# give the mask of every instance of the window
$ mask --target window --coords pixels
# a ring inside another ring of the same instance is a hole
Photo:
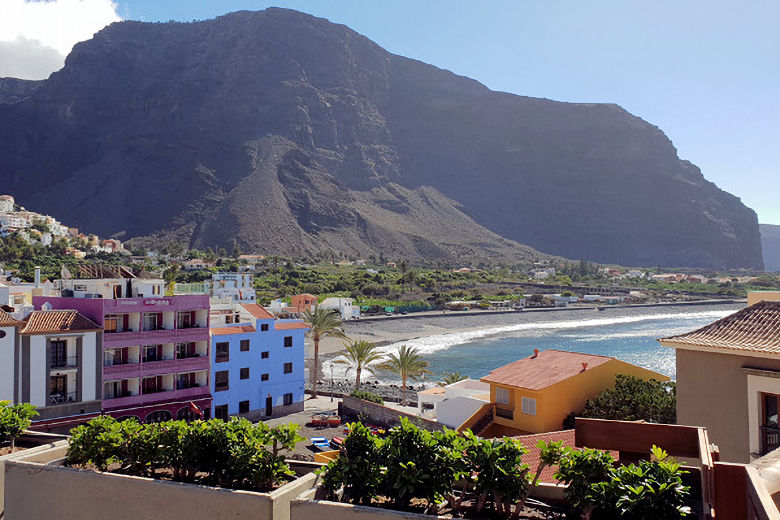
[[[284,363],[284,373],[287,374],[292,373],[293,369],[293,363],[289,362],[291,363]]]
[[[250,340],[248,339],[244,339],[240,341],[240,351],[245,352],[250,350]]]
[[[158,330],[158,317],[157,313],[143,313],[143,331],[154,331]]]
[[[288,348],[293,346],[293,337],[291,336],[288,336],[284,337],[284,347],[286,347]]]
[[[285,393],[283,397],[283,404],[286,406],[292,405],[293,401],[293,394],[291,393]]]
[[[497,404],[510,404],[509,397],[509,390],[504,388],[496,388],[495,396]]]
[[[67,345],[65,341],[50,341],[50,368],[59,368],[67,366]]]
[[[217,342],[216,345],[216,361],[217,363],[229,361],[229,342]]]
[[[104,321],[104,333],[115,333],[121,331],[120,326],[121,321],[121,317],[116,315],[106,315]]]
[[[250,372],[249,367],[242,367],[244,368],[240,368],[240,378],[241,380],[245,380],[249,379],[249,374]]]
[[[228,419],[228,405],[217,405],[219,406],[215,406],[215,418],[225,421]]]
[[[269,379],[269,375],[268,373],[264,373],[262,374],[261,375],[261,381],[268,381]]]
[[[177,359],[185,359],[197,356],[194,343],[176,343],[176,353]]]
[[[216,392],[229,390],[229,371],[225,370],[216,372],[214,376],[215,384],[215,390]]]
[[[86,292],[87,290],[87,286],[85,285],[74,285],[74,291],[79,292]]]
[[[264,359],[268,359],[269,357],[269,351],[263,351],[261,354],[261,358]]]
[[[261,325],[261,331],[268,331],[269,329],[269,325],[266,323],[262,324]]]
[[[250,401],[246,400],[244,401],[240,401],[239,404],[239,413],[240,413],[244,414],[249,412],[249,402]]]
[[[159,392],[163,391],[162,384],[162,377],[158,376],[156,377],[144,378],[142,381],[142,394],[150,394]]]
[[[178,389],[186,389],[196,387],[198,386],[196,382],[196,375],[193,371],[192,373],[185,373],[179,375],[179,384]]]
[[[523,397],[522,400],[522,413],[530,415],[536,415],[536,401],[535,399]]]
[[[52,399],[52,404],[56,404],[67,401],[68,394],[67,389],[67,376],[61,375],[63,376],[50,376],[50,392],[49,394]]]
[[[509,409],[501,408],[496,408],[496,416],[509,419],[513,419],[513,410]]]
[[[154,345],[152,346],[143,346],[143,363],[158,361],[162,359],[162,345]]]
[[[178,312],[177,317],[177,329],[185,329],[193,327],[192,320],[192,313],[189,311],[185,311],[183,312]]]

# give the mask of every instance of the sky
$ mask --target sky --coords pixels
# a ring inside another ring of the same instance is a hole
[[[296,9],[349,26],[391,52],[414,58],[477,80],[494,90],[563,101],[616,103],[663,130],[676,146],[680,157],[698,165],[706,178],[739,198],[758,213],[760,223],[780,224],[780,169],[777,158],[780,135],[780,3],[776,0],[745,0],[741,2],[718,0],[592,0],[588,3],[581,0],[274,0],[0,0],[0,75],[39,79],[60,68],[73,44],[87,38],[107,24],[123,18],[144,21],[187,21],[211,18],[237,10],[257,10],[272,6]]]

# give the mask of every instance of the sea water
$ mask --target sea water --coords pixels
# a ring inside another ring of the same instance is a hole
[[[609,308],[603,312],[593,311],[522,313],[524,321],[520,323],[418,338],[381,347],[384,352],[394,352],[402,343],[416,348],[430,364],[429,369],[435,374],[429,378],[436,381],[436,376],[446,372],[457,372],[472,378],[479,378],[496,368],[533,354],[534,350],[557,349],[609,356],[656,371],[675,378],[675,350],[659,344],[658,339],[695,330],[733,313],[743,306],[724,305],[701,307],[691,306],[636,309]],[[379,380],[389,380],[394,378],[387,374],[377,374]]]

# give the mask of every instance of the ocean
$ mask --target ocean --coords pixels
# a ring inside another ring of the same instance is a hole
[[[661,346],[656,339],[694,330],[739,310],[745,305],[700,306],[638,308],[607,308],[603,313],[592,310],[534,313],[517,313],[518,323],[426,336],[381,347],[384,352],[394,351],[402,344],[416,347],[430,364],[430,370],[435,374],[429,378],[435,381],[437,375],[447,372],[458,372],[472,378],[479,378],[498,367],[533,354],[534,350],[556,349],[611,356],[675,378],[675,350]],[[370,379],[391,380],[393,376],[381,373]],[[343,370],[336,369],[336,376],[344,377]]]

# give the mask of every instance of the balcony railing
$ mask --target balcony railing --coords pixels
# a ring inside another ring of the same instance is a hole
[[[775,449],[780,448],[780,429],[767,427],[760,427],[761,435],[761,454],[763,455],[775,450]]]
[[[72,392],[68,393],[53,393],[49,395],[49,405],[52,406],[76,402],[78,402],[77,392]]]
[[[71,357],[58,357],[50,359],[50,368],[55,369],[70,368],[74,368],[78,366],[78,357],[73,356]]]

